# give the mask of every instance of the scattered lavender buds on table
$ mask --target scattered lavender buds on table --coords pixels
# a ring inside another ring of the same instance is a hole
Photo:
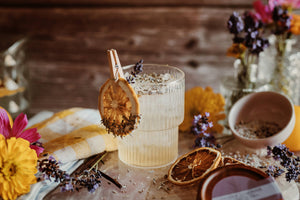
[[[276,177],[280,176],[285,171],[285,175],[286,181],[290,182],[292,180],[298,181],[298,180],[300,173],[300,158],[299,156],[295,156],[293,152],[289,151],[289,150],[285,145],[281,144],[280,144],[273,147],[268,146],[267,148],[268,152],[268,156],[271,156],[276,160],[280,162],[280,164],[284,169],[279,168],[281,167],[275,166],[269,166],[268,170],[265,172],[271,176]]]
[[[278,177],[282,175],[285,171],[282,169],[280,167],[271,165],[272,166],[269,166],[267,170],[265,172],[270,176],[274,177]]]

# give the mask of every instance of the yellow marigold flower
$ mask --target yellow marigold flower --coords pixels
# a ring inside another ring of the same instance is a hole
[[[300,15],[296,15],[294,14],[293,13],[291,22],[291,26],[290,30],[293,34],[298,35],[300,34]]]
[[[240,43],[233,43],[231,47],[227,50],[227,56],[238,58],[242,57],[241,56],[245,51],[247,49],[245,45]]]
[[[0,195],[4,200],[9,199],[16,199],[20,195],[30,192],[30,185],[36,183],[35,173],[37,173],[37,155],[35,150],[31,149],[27,140],[20,138],[11,137],[10,139],[5,139],[1,133],[0,136]]]
[[[220,134],[223,130],[223,126],[217,123],[220,120],[225,119],[225,115],[223,111],[224,111],[225,100],[221,94],[214,93],[211,87],[206,87],[205,90],[201,87],[195,87],[185,92],[185,110],[184,119],[183,123],[179,127],[179,131],[190,131],[192,124],[194,116],[199,114],[203,115],[207,112],[210,113],[209,120],[213,122],[213,127],[207,132],[212,131]]]

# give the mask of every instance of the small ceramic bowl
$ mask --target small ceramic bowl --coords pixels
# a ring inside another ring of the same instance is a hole
[[[285,141],[289,136],[292,132],[295,125],[295,113],[293,104],[289,98],[282,94],[275,92],[259,92],[250,94],[238,100],[232,107],[229,114],[228,120],[230,128],[235,138],[245,145],[249,147],[257,149],[266,147],[276,145]],[[280,131],[271,136],[263,138],[253,139],[241,136],[237,130],[235,129],[235,125],[242,121],[247,122],[255,121],[256,120],[267,122],[274,122],[278,124],[281,129]]]

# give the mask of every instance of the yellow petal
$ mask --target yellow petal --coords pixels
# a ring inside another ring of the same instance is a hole
[[[220,133],[223,131],[223,126],[217,123],[220,120],[225,119],[224,109],[225,101],[222,95],[214,93],[212,87],[207,87],[204,89],[201,87],[195,87],[185,92],[185,110],[184,119],[183,123],[179,127],[180,131],[186,132],[189,131],[192,125],[193,119],[195,115],[204,114],[206,112],[210,113],[209,120],[213,122],[213,127],[209,131]]]
[[[35,174],[37,171],[36,167],[37,163],[37,156],[35,151],[30,148],[28,141],[21,138],[14,138],[6,139],[0,136],[0,148],[1,152],[0,157],[0,196],[4,199],[15,199],[19,196],[30,191],[30,185],[36,182]],[[3,150],[6,153],[2,153]]]

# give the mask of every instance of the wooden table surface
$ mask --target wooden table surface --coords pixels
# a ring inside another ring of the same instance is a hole
[[[196,198],[199,185],[197,184],[186,186],[177,186],[167,181],[166,176],[171,165],[161,168],[138,168],[129,166],[125,164],[118,159],[118,152],[116,151],[108,154],[104,160],[104,164],[99,165],[100,170],[101,170],[112,177],[117,179],[119,183],[123,184],[123,189],[119,189],[115,186],[103,180],[101,186],[93,193],[89,193],[87,190],[83,189],[79,192],[61,192],[59,187],[50,193],[43,199],[48,200],[75,200],[79,199],[102,200],[150,200],[154,199],[183,200],[195,200]],[[221,151],[227,155],[232,154],[233,157],[238,151],[240,155],[256,154],[252,156],[253,160],[249,158],[249,162],[258,162],[255,165],[269,162],[272,163],[272,159],[265,157],[267,151],[266,149],[258,150],[249,149],[233,139],[231,142],[224,145]],[[300,183],[298,185],[294,182],[289,183],[282,177],[275,179],[285,200],[299,200],[299,191]],[[179,155],[189,152],[193,149],[193,135],[184,133],[179,133]]]

